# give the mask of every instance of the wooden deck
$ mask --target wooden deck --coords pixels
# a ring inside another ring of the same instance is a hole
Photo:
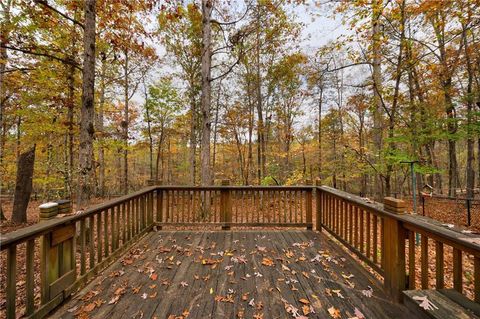
[[[161,231],[149,233],[124,256],[104,271],[98,277],[53,313],[52,318],[178,318],[241,318],[294,318],[304,314],[309,318],[361,318],[359,312],[367,318],[414,318],[404,306],[389,301],[382,290],[380,283],[369,274],[355,261],[325,235],[311,231],[241,231],[232,231]],[[368,297],[369,286],[374,293]]]

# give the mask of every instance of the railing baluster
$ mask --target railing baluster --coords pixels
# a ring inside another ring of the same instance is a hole
[[[128,229],[127,227],[126,208],[126,204],[124,201],[122,204],[121,202],[122,218],[122,227],[123,231],[122,240],[122,244],[125,245],[128,240],[127,239],[127,233]]]
[[[364,210],[362,209],[360,209],[360,225],[359,229],[360,233],[360,250],[363,254],[365,250],[364,239]]]
[[[474,256],[474,298],[475,302],[480,303],[480,257],[476,256]]]
[[[422,289],[428,289],[428,257],[429,259],[428,252],[428,237],[423,234],[421,236],[421,281]]]
[[[120,220],[121,211],[121,207],[122,206],[118,205],[116,207],[116,248],[118,249],[120,246],[120,238],[122,226]]]
[[[109,213],[109,209],[106,209],[104,212],[104,235],[104,253],[105,257],[108,257],[109,255],[109,232],[108,227]]]
[[[438,241],[435,241],[435,252],[436,258],[435,256],[436,264],[436,289],[443,289],[444,287],[444,252],[443,243]]]
[[[377,226],[378,220],[378,218],[374,213],[373,218],[373,261],[376,265],[378,262],[378,224]]]
[[[113,207],[110,209],[111,213],[110,219],[111,223],[111,248],[112,254],[116,249],[116,216],[115,207]]]
[[[371,254],[371,215],[369,211],[366,211],[366,252],[367,258],[369,258],[370,260]]]
[[[34,300],[35,298],[34,293],[34,289],[35,285],[34,278],[35,273],[34,266],[34,258],[35,240],[31,239],[27,241],[26,248],[26,315],[31,315],[34,311]]]
[[[91,215],[89,218],[89,269],[93,269],[95,262],[95,258],[94,239],[94,215]]]
[[[16,252],[17,248],[16,245],[13,245],[7,249],[7,283],[6,292],[7,296],[6,305],[6,312],[7,318],[12,319],[16,318],[16,273],[17,269],[16,262]]]
[[[86,273],[86,242],[86,231],[85,218],[82,218],[80,222],[80,247],[81,251],[80,262],[80,274],[83,275]]]
[[[166,220],[164,220],[168,223],[172,221],[170,215],[170,192],[168,189],[165,193],[166,197],[165,199],[166,207]]]
[[[356,248],[358,248],[358,207],[356,206],[353,207],[354,211],[354,225],[353,242],[353,246]]]
[[[102,211],[100,211],[97,215],[97,220],[96,218],[97,225],[96,229],[97,233],[97,261],[99,264],[102,260],[102,229],[101,225],[102,215]]]
[[[453,250],[453,277],[454,289],[461,293],[462,293],[463,289],[463,274],[462,255],[462,251],[454,247]]]
[[[409,248],[408,252],[409,260],[409,289],[411,290],[415,289],[416,285],[416,277],[415,272],[416,274],[415,257],[415,234],[413,231],[409,231],[408,234],[408,240]]]

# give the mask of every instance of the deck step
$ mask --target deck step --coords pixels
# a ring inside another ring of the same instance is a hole
[[[446,318],[457,319],[480,318],[480,305],[471,301],[453,289],[441,289],[439,290],[409,290],[403,291],[405,306],[418,315],[418,318],[431,319],[431,318],[440,319]],[[425,297],[439,309],[426,310],[419,306],[420,302],[414,299],[414,297]]]

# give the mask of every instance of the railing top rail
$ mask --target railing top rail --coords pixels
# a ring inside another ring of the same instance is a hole
[[[227,190],[225,189],[232,190],[310,190],[315,187],[310,185],[292,186],[247,186],[241,185],[237,186],[233,185],[225,186],[185,186],[177,185],[179,186],[173,185],[162,185],[157,187],[158,189],[163,190],[206,190]]]
[[[155,185],[138,191],[94,206],[81,213],[51,220],[46,221],[27,227],[18,230],[4,235],[0,233],[0,250],[6,249],[12,245],[15,245],[40,236],[50,231],[59,226],[76,222],[91,215],[118,205],[123,203],[129,200],[150,192],[154,191],[158,188]]]
[[[428,218],[417,215],[409,215],[411,214],[400,215],[388,212],[383,209],[383,205],[377,202],[372,203],[368,203],[361,197],[339,190],[326,186],[317,187],[322,191],[344,199],[345,200],[360,207],[373,212],[382,217],[392,218],[403,222],[407,228],[415,228],[416,231],[436,236],[440,239],[444,239],[445,242],[463,247],[470,251],[470,252],[480,256],[480,245],[472,241],[472,239],[477,239],[476,242],[480,242],[480,236],[472,234],[465,234],[446,228],[440,224]]]

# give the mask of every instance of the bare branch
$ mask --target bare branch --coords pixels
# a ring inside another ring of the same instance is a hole
[[[41,5],[58,14],[68,20],[84,29],[84,25],[80,22],[70,17],[64,13],[53,7],[44,0],[34,0],[34,2]]]
[[[21,52],[27,54],[37,56],[41,56],[55,60],[61,62],[65,64],[71,65],[78,69],[78,70],[82,70],[82,68],[76,63],[70,59],[67,59],[63,58],[44,52],[37,52],[26,49],[13,47],[3,44],[1,44],[0,47],[15,51]]]

